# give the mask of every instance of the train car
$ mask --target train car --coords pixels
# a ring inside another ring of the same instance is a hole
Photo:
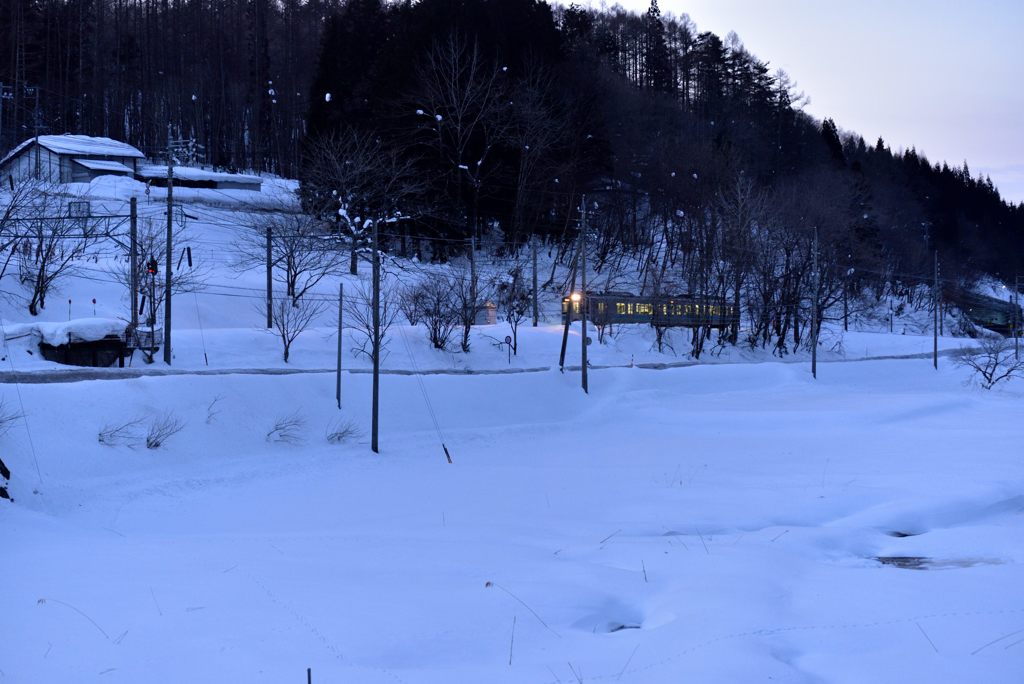
[[[563,298],[562,306],[563,322],[569,315],[573,321],[580,318],[581,306],[586,306],[588,320],[597,325],[637,323],[668,327],[691,327],[704,326],[724,328],[739,322],[739,312],[735,306],[720,299],[686,295],[651,297],[642,297],[624,293],[612,292],[586,295],[574,294],[570,297]]]
[[[944,291],[945,298],[957,306],[972,323],[1006,336],[1010,336],[1015,333],[1020,335],[1020,329],[1023,321],[1022,310],[1019,305],[997,298],[960,289]]]

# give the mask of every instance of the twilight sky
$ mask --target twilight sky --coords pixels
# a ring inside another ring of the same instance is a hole
[[[958,166],[966,159],[973,174],[988,173],[1006,200],[1024,203],[1024,0],[659,0],[662,14],[688,14],[701,31],[710,30],[723,38],[734,30],[750,52],[775,68],[783,68],[812,99],[806,111],[818,118],[831,116],[841,129],[858,132],[871,144],[881,135],[892,149],[915,147],[932,162],[944,160]],[[624,7],[645,11],[650,0],[621,0]]]

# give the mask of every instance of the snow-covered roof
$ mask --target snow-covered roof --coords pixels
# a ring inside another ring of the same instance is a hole
[[[58,154],[66,154],[96,156],[108,156],[138,158],[145,158],[144,154],[136,148],[128,144],[110,138],[71,134],[61,135],[42,135],[38,138],[40,146]],[[0,162],[2,164],[15,157],[34,142],[36,138],[29,138],[10,151]]]
[[[106,318],[83,318],[70,320],[66,322],[34,322],[27,325],[25,332],[37,336],[44,342],[53,346],[65,345],[71,342],[89,342],[101,340],[111,335],[118,336],[123,335],[127,326],[126,322],[118,319]],[[9,331],[9,336],[18,336],[11,333],[20,331]]]
[[[76,158],[72,161],[88,169],[119,172],[124,173],[132,173],[132,169],[119,162],[113,161]]]
[[[257,176],[211,171],[194,167],[174,166],[173,171],[173,177],[184,180],[220,182],[256,183],[261,183],[262,179]],[[166,178],[167,166],[152,165],[139,167],[137,174],[140,178]]]

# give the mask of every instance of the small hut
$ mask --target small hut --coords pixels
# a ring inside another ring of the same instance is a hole
[[[131,145],[110,138],[68,134],[58,135],[42,135],[25,140],[0,160],[0,176],[11,177],[14,181],[31,178],[57,183],[88,182],[99,176],[110,175],[133,177],[139,166],[139,160],[144,159],[143,153]]]

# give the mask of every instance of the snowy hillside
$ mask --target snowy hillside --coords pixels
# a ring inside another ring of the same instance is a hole
[[[174,296],[174,363],[146,365],[137,353],[128,369],[76,369],[42,360],[37,342],[62,339],[68,319],[128,319],[130,304],[119,274],[126,257],[118,243],[105,240],[62,281],[37,318],[30,316],[16,275],[0,280],[5,345],[0,392],[11,429],[0,440],[0,458],[11,468],[10,501],[0,500],[1,682],[304,682],[309,667],[314,682],[552,682],[1019,682],[1024,668],[1024,475],[1020,380],[986,393],[944,355],[933,371],[928,310],[900,312],[889,331],[888,301],[855,316],[848,332],[833,322],[822,335],[817,381],[811,378],[806,350],[778,358],[768,348],[718,347],[693,360],[684,333],[671,333],[672,348],[659,352],[649,326],[624,326],[590,345],[590,394],[580,391],[580,326],[570,331],[565,374],[558,371],[560,290],[545,290],[540,326],[521,325],[518,354],[509,357],[506,322],[474,327],[469,353],[431,348],[424,329],[399,318],[390,331],[381,384],[381,454],[369,451],[370,377],[354,321],[347,321],[343,339],[342,409],[334,405],[338,286],[354,293],[370,276],[326,276],[309,291],[325,308],[283,361],[280,339],[264,328],[265,270],[239,266],[239,244],[257,216],[296,212],[291,182],[264,178],[264,192],[184,190],[179,250],[189,246],[201,287]],[[126,216],[128,196],[139,197],[140,224],[162,230],[164,190],[125,179],[101,180],[67,193],[92,199],[92,215]],[[388,257],[384,269],[396,287],[463,267]],[[483,249],[479,267],[484,277],[502,277],[511,262]],[[568,269],[541,254],[541,280],[567,281]],[[946,334],[939,348],[951,352],[966,341]]]

